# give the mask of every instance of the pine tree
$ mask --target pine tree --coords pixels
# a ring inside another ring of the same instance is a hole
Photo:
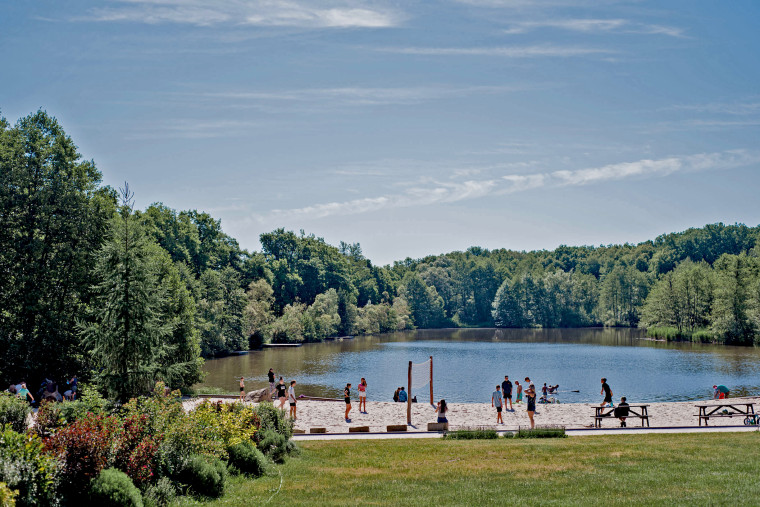
[[[92,323],[82,327],[82,332],[92,351],[92,358],[99,369],[97,375],[99,383],[110,395],[121,401],[126,401],[130,396],[147,392],[156,378],[164,340],[171,332],[171,324],[162,324],[160,309],[164,302],[164,295],[157,276],[157,266],[145,233],[133,213],[132,204],[133,195],[126,184],[121,191],[122,202],[117,216],[113,219],[109,236],[99,255],[95,270],[100,282],[96,288],[98,295],[92,307]]]

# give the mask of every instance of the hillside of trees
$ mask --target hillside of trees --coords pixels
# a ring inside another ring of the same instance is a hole
[[[133,208],[130,188],[114,189],[104,185],[95,164],[82,158],[74,143],[55,119],[40,110],[13,125],[0,118],[0,357],[0,381],[93,374],[115,394],[138,391],[160,378],[175,388],[186,387],[200,380],[202,359],[271,342],[320,341],[333,336],[374,333],[416,328],[493,326],[516,327],[640,326],[667,331],[676,337],[745,345],[760,343],[760,227],[714,224],[669,234],[635,245],[561,246],[551,251],[487,250],[479,247],[376,267],[363,253],[359,244],[330,245],[315,235],[278,229],[260,236],[261,252],[249,252],[223,231],[220,220],[197,210],[179,211],[159,202],[139,211]]]

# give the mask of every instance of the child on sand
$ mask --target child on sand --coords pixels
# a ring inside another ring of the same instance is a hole
[[[600,394],[604,394],[604,399],[600,406],[603,407],[608,406],[606,405],[612,406],[612,393],[606,378],[601,378],[602,390],[601,388]]]
[[[500,386],[496,384],[496,390],[492,394],[492,407],[495,407],[497,411],[497,424],[503,424],[502,411],[502,394],[500,390]]]
[[[519,405],[522,401],[523,397],[523,389],[521,384],[516,379],[515,384],[517,392],[515,403]]]
[[[360,384],[358,385],[359,397],[359,407],[360,413],[366,414],[366,407],[367,383],[365,378],[361,378]]]
[[[288,398],[290,405],[290,416],[295,422],[296,418],[296,397],[294,387],[296,384],[296,380],[291,380],[290,387],[288,391]]]
[[[286,391],[287,393],[287,388],[282,377],[280,377],[279,381],[276,387],[277,396],[280,403],[279,409],[284,410],[285,404],[287,402],[287,398]]]
[[[346,406],[345,415],[345,421],[350,424],[351,420],[349,418],[349,413],[352,407],[351,404],[350,394],[350,390],[351,384],[348,382],[344,390],[344,398]]]
[[[239,387],[240,391],[239,400],[242,401],[245,393],[245,388],[244,377],[241,376],[240,379]]]

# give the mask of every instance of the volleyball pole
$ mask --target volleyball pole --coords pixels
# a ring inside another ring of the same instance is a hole
[[[412,362],[410,359],[408,367],[408,382],[407,405],[407,424],[412,426],[411,414],[412,394],[411,396],[412,388]]]
[[[430,390],[430,402],[431,406],[435,406],[434,402],[433,393],[433,356],[430,356],[430,378],[429,382]]]

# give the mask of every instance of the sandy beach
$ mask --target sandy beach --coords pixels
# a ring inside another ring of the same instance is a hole
[[[297,403],[298,410],[295,428],[309,432],[310,428],[322,427],[331,433],[346,433],[350,427],[369,426],[371,432],[385,432],[388,425],[406,424],[406,404],[389,402],[367,402],[367,414],[358,413],[358,399],[353,404],[350,414],[351,422],[347,424],[343,418],[345,407],[344,401],[322,401],[302,400]],[[486,403],[451,403],[447,414],[450,429],[457,429],[478,427],[500,429],[516,429],[520,426],[530,426],[525,403],[514,406],[514,411],[506,410],[503,414],[504,424],[496,424],[496,410]],[[537,425],[560,425],[569,428],[593,428],[594,404],[584,403],[538,405],[534,418]],[[702,400],[683,402],[649,403],[648,410],[651,427],[698,426],[697,409],[694,405],[717,403],[717,400]],[[412,430],[427,430],[427,423],[436,421],[435,409],[426,403],[412,404]],[[743,417],[711,419],[710,426],[743,425]],[[760,403],[760,397],[730,398],[732,403]],[[609,418],[602,421],[602,428],[620,427],[617,419]],[[642,423],[638,417],[628,418],[628,427],[639,427]],[[201,400],[194,399],[185,402],[185,407],[188,411]],[[221,401],[231,402],[236,400],[226,399]]]

